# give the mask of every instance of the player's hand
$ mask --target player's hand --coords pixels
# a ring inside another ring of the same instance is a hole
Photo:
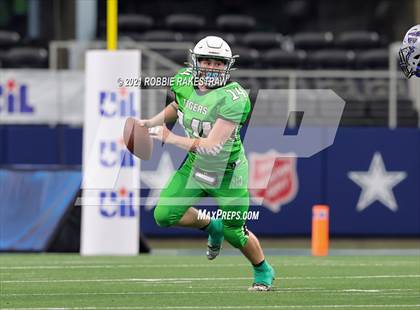
[[[153,126],[152,122],[148,119],[140,119],[139,121],[138,119],[140,126],[148,128],[154,127]]]
[[[171,143],[171,137],[175,136],[174,135],[166,126],[164,123],[162,126],[158,126],[150,128],[149,131],[150,136],[154,139],[157,140],[161,141],[165,143]]]

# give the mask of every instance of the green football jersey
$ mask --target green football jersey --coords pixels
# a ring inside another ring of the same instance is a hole
[[[184,129],[187,136],[191,138],[200,137],[207,137],[217,119],[220,118],[231,121],[237,124],[235,129],[232,135],[224,145],[220,152],[215,155],[201,153],[189,151],[188,160],[193,162],[195,166],[207,171],[223,172],[227,169],[230,169],[230,164],[239,160],[246,161],[244,150],[240,137],[240,130],[247,118],[251,107],[250,100],[247,92],[236,82],[231,82],[222,87],[202,92],[194,87],[194,83],[195,79],[190,68],[183,68],[175,75],[171,88],[175,95],[175,99],[178,105],[178,122]]]

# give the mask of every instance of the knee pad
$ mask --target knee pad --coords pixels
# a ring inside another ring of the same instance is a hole
[[[248,231],[245,225],[239,226],[234,226],[226,225],[224,222],[224,237],[233,247],[238,248],[243,248],[246,244],[247,243],[249,238]]]
[[[171,206],[165,205],[159,205],[159,204],[155,207],[154,212],[154,217],[155,221],[159,226],[164,227],[169,227],[174,225],[181,219],[174,213],[176,212],[172,212],[174,208],[171,208]]]

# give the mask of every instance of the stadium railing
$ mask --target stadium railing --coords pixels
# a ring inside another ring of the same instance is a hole
[[[362,85],[366,84],[373,79],[383,81],[380,87],[382,93],[378,94],[381,100],[387,100],[387,110],[380,112],[387,117],[386,124],[379,122],[380,125],[395,129],[398,125],[398,103],[400,99],[411,100],[413,109],[417,110],[417,114],[420,115],[420,86],[412,80],[407,82],[399,71],[396,58],[399,42],[389,45],[389,70],[329,70],[259,69],[242,69],[233,71],[232,76],[239,79],[248,80],[253,79],[260,82],[258,88],[264,88],[268,85],[272,87],[276,84],[289,89],[303,88],[301,84],[314,88],[319,87],[319,81],[327,79],[350,79]],[[194,46],[192,42],[140,42],[127,39],[119,43],[120,49],[138,49],[142,51],[142,69],[143,75],[152,76],[171,76],[180,68],[180,64],[168,57],[169,52],[180,51],[187,51]],[[86,43],[75,41],[51,41],[49,48],[49,63],[50,69],[69,69],[84,70],[84,54],[88,49],[102,48],[106,45],[104,41],[94,41]],[[154,104],[142,108],[143,115],[148,116],[157,113],[160,105]],[[155,92],[149,92],[148,102],[156,102]],[[376,93],[367,93],[365,98],[375,98]],[[348,99],[348,94],[337,93],[344,97],[344,101]],[[295,106],[295,102],[289,101],[289,108]],[[416,123],[420,127],[420,117],[417,117]],[[361,94],[349,94],[352,98]],[[300,83],[304,80],[310,83]]]

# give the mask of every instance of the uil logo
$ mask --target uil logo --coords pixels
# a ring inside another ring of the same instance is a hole
[[[101,166],[105,167],[110,168],[114,167],[118,165],[123,168],[128,167],[134,167],[136,163],[133,156],[126,148],[122,139],[122,138],[117,141],[109,140],[100,141],[99,146],[99,161]]]
[[[121,88],[117,91],[99,91],[99,111],[100,115],[107,118],[137,116],[137,107],[135,106],[134,93],[135,92],[129,91],[125,88]]]
[[[282,205],[290,202],[295,198],[298,191],[298,180],[296,166],[296,158],[291,154],[283,154],[271,149],[269,152],[263,154],[255,153],[250,153],[249,158],[250,171],[249,180],[251,199],[257,202],[263,201],[263,205],[273,212],[279,212]]]
[[[16,113],[25,114],[29,114],[34,113],[34,107],[29,103],[28,96],[28,86],[25,84],[17,84],[14,79],[10,79],[4,85],[0,84],[0,113],[5,112],[9,114]]]
[[[99,199],[100,213],[102,217],[109,218],[117,217],[128,218],[135,217],[136,215],[134,204],[134,191],[128,191],[123,187],[118,190],[102,191],[99,194]]]

